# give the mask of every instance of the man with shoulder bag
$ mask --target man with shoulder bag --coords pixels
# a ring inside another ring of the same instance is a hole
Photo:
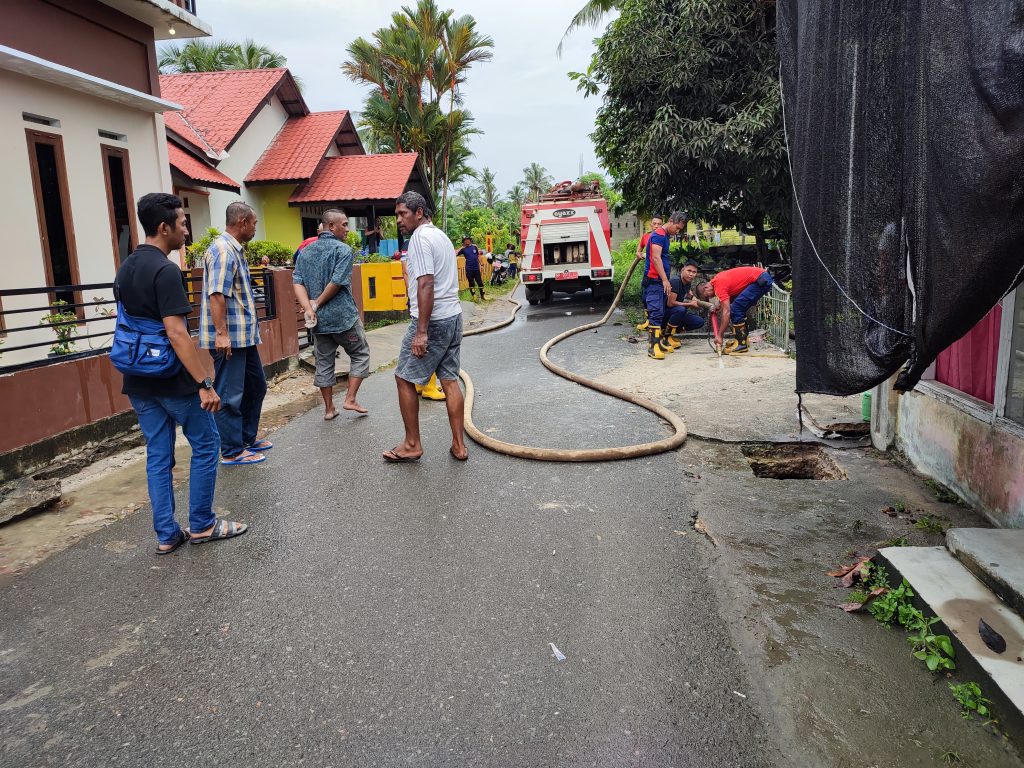
[[[192,311],[178,266],[166,257],[182,246],[188,234],[182,200],[174,195],[152,192],[139,200],[137,212],[147,239],[120,266],[113,286],[118,303],[118,323],[110,359],[124,375],[122,392],[128,395],[147,443],[147,480],[158,544],[155,553],[162,555],[171,553],[187,541],[196,544],[232,538],[247,531],[247,525],[215,518],[213,500],[221,444],[213,416],[220,408],[220,399],[213,386],[210,367],[203,361],[189,334],[186,318]],[[178,424],[192,448],[189,482],[189,529],[182,530],[175,519],[173,478],[175,434]]]

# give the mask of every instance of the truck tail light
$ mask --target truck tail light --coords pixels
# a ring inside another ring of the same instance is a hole
[[[536,273],[523,273],[521,277],[523,283],[539,283],[543,281],[543,277],[542,274]]]
[[[612,269],[597,269],[592,271],[592,278],[608,278],[612,276]]]

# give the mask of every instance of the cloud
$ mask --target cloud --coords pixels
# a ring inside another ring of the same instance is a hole
[[[521,0],[515,3],[500,3],[489,0],[450,0],[438,4],[475,17],[479,31],[495,39],[494,61],[474,66],[464,87],[465,102],[485,134],[473,138],[474,167],[488,166],[496,173],[499,190],[506,190],[522,177],[522,168],[532,162],[541,163],[557,179],[576,177],[582,153],[585,172],[599,167],[590,138],[599,101],[577,93],[566,72],[586,70],[597,31],[583,29],[570,36],[560,60],[554,52],[570,19],[586,0]],[[390,4],[375,0],[294,0],[199,0],[199,17],[212,25],[215,38],[236,40],[249,37],[284,54],[293,73],[304,81],[304,96],[312,110],[361,109],[367,90],[345,78],[339,69],[347,47],[356,37],[367,37],[386,24],[403,3]]]

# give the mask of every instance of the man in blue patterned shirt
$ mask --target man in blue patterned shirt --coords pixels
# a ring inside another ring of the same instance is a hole
[[[348,217],[342,210],[330,209],[323,213],[321,223],[322,230],[317,239],[297,254],[293,276],[293,287],[296,298],[306,314],[315,325],[313,329],[316,367],[314,382],[321,392],[325,406],[324,420],[330,421],[338,416],[333,399],[333,389],[337,382],[335,363],[338,347],[343,347],[351,360],[347,391],[342,408],[364,415],[368,411],[356,401],[356,396],[362,381],[370,375],[370,351],[351,290],[354,253],[344,241],[349,231]]]
[[[200,346],[210,351],[215,367],[215,387],[221,399],[221,410],[215,415],[221,442],[221,463],[227,465],[255,464],[266,460],[262,452],[273,447],[269,440],[256,438],[267,385],[257,346],[260,339],[255,303],[244,246],[255,237],[257,218],[253,209],[244,202],[234,202],[227,207],[225,232],[214,239],[205,254],[200,320]]]

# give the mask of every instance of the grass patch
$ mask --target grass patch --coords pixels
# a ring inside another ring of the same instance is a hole
[[[633,239],[626,241],[611,254],[614,268],[614,283],[616,292],[622,283],[630,267],[635,260],[635,255],[639,240]],[[628,311],[629,307],[642,308],[641,283],[643,270],[641,265],[635,270],[624,294],[620,306]],[[642,312],[636,322],[642,321]]]
[[[503,284],[494,286],[486,285],[484,289],[486,298],[484,303],[487,304],[497,298],[503,297],[511,293],[515,287],[519,285],[518,278],[513,280],[506,280]],[[479,288],[474,288],[475,293],[466,288],[459,291],[459,297],[461,301],[473,302],[474,300],[479,301]]]

